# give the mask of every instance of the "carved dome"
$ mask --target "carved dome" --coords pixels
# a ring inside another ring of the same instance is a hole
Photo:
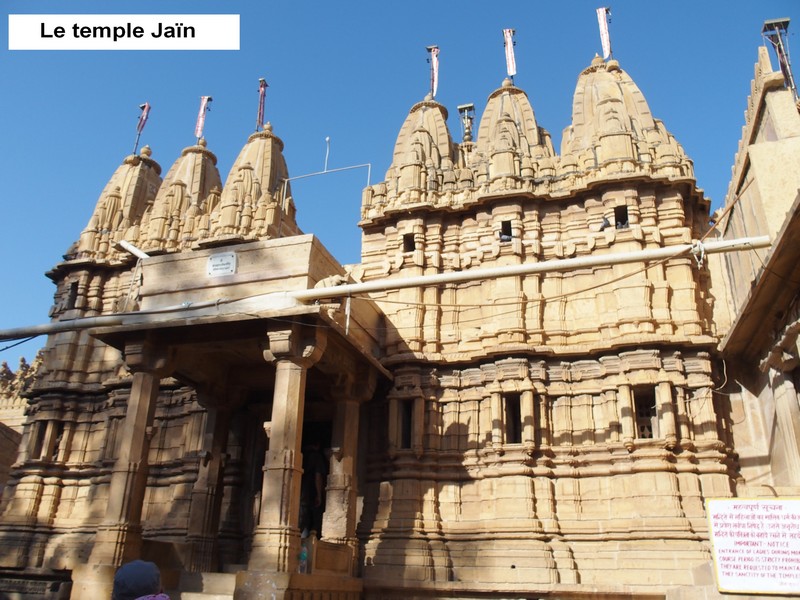
[[[577,165],[578,170],[588,170],[616,163],[619,171],[647,170],[655,174],[661,173],[670,176],[691,176],[692,168],[681,147],[658,120],[654,118],[641,91],[615,59],[605,62],[599,57],[595,57],[590,66],[579,75],[573,100],[572,124],[565,129],[562,144],[562,165]]]
[[[394,148],[393,159],[387,173],[387,193],[389,197],[397,197],[402,204],[436,204],[443,184],[447,178],[445,174],[453,171],[456,148],[452,141],[446,122],[448,115],[447,110],[443,106],[429,97],[413,106],[401,128]]]
[[[143,219],[142,225],[139,235],[142,248],[149,251],[168,251],[190,246],[198,237],[198,221],[201,216],[209,213],[218,204],[221,187],[221,181],[216,165],[217,160],[215,155],[207,149],[205,140],[201,139],[197,145],[185,148],[168,172],[151,207]]]
[[[125,238],[127,233],[138,225],[147,206],[153,202],[161,183],[161,167],[151,156],[150,146],[144,146],[139,155],[128,155],[116,170],[101,193],[89,223],[82,233],[75,249],[78,258],[103,259],[114,253],[114,244],[120,239]]]
[[[533,177],[541,158],[549,165],[554,154],[548,134],[538,126],[532,106],[524,91],[514,86],[510,79],[505,79],[500,87],[490,95],[480,121],[473,164],[481,172],[488,172],[490,182],[499,177],[514,178]],[[478,163],[482,163],[482,169]]]
[[[481,118],[476,142],[476,146],[479,151],[488,152],[506,143],[500,137],[509,132],[519,144],[519,149],[528,155],[537,154],[553,154],[543,144],[543,140],[538,127],[532,106],[525,92],[513,85],[510,79],[505,79],[501,87],[494,91],[489,97]],[[537,146],[541,148],[538,152],[531,150]],[[514,131],[507,131],[512,124]]]
[[[284,146],[282,140],[273,133],[271,124],[267,123],[263,130],[252,134],[240,152],[229,173],[218,204],[209,211],[209,224],[202,232],[202,236],[217,239],[239,238],[244,239],[256,239],[278,235],[278,227],[282,230],[281,235],[291,235],[300,233],[295,221],[295,211],[291,196],[291,187],[288,182],[289,174],[282,151]]]

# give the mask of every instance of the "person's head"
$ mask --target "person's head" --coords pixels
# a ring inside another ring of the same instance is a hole
[[[140,560],[134,560],[123,565],[117,570],[114,580],[112,600],[135,600],[143,596],[157,594],[161,591],[160,572],[158,568],[154,563]]]

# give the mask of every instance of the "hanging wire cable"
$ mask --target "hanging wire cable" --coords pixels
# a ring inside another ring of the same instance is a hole
[[[31,336],[24,339],[19,340],[14,343],[8,345],[0,348],[0,353],[5,351],[21,345],[34,339],[39,336]]]

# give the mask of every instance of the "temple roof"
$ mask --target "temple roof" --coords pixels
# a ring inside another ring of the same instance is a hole
[[[476,144],[477,150],[487,154],[510,143],[524,156],[552,154],[543,144],[532,106],[525,92],[514,86],[510,79],[505,79],[500,87],[490,95],[480,121]],[[537,150],[532,149],[537,146],[543,147]]]
[[[101,193],[89,222],[82,233],[75,249],[77,257],[86,258],[104,258],[113,251],[113,243],[119,239],[123,238],[130,227],[139,221],[148,204],[152,203],[161,183],[161,167],[151,156],[150,146],[144,146],[138,155],[128,155],[115,171]]]
[[[428,160],[432,161],[434,167],[441,167],[442,159],[446,158],[452,160],[454,155],[454,148],[447,124],[448,113],[444,106],[435,101],[428,95],[425,100],[414,105],[411,109],[400,130],[395,144],[391,169],[401,167],[410,162],[419,162],[424,165]]]
[[[596,56],[589,67],[580,74],[573,99],[572,126],[566,129],[562,144],[562,154],[577,152],[591,146],[600,135],[627,132],[632,133],[637,140],[645,138],[646,132],[655,128],[653,116],[642,93],[627,73],[622,70],[616,60],[604,62],[602,58]]]

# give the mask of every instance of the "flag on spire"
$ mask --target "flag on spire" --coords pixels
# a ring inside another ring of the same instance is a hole
[[[608,59],[612,55],[608,23],[610,15],[610,8],[606,7],[601,7],[596,10],[599,27],[604,59]]]
[[[513,37],[515,33],[515,29],[503,29],[503,33],[505,49],[505,53],[507,69],[507,73],[510,78],[513,78],[516,74],[516,67],[514,51],[513,47],[515,43]]]
[[[149,114],[151,107],[147,101],[139,106],[142,112],[141,113],[137,125],[137,133],[141,133],[145,127]]]
[[[137,150],[141,134],[144,128],[148,118],[150,110],[150,106],[148,102],[143,103],[139,107],[142,112],[140,114],[137,125],[137,133],[133,150],[133,154],[135,155]]]
[[[196,124],[195,133],[195,137],[199,140],[202,136],[204,127],[205,119],[205,115],[206,111],[210,109],[209,103],[212,101],[212,97],[208,96],[201,96],[201,101],[200,108],[197,119]]]
[[[428,46],[427,49],[430,54],[429,61],[431,65],[431,71],[430,75],[431,79],[431,94],[434,99],[438,88],[438,81],[439,59],[438,60],[439,50],[438,46],[434,45],[432,46]]]
[[[264,118],[265,96],[268,85],[264,78],[259,78],[259,103],[257,117],[256,132],[263,126],[264,122]]]

